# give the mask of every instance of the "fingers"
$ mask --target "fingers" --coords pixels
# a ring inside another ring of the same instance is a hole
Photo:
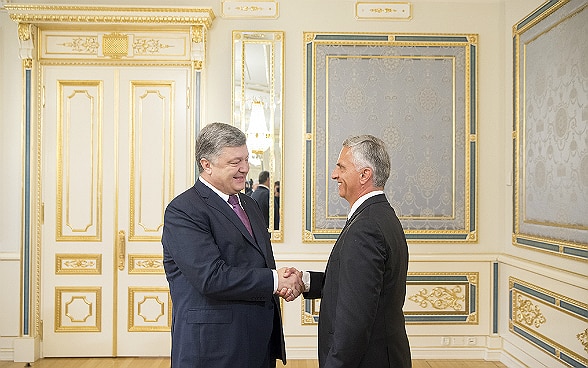
[[[304,290],[304,284],[302,280],[302,272],[292,267],[284,267],[278,270],[277,270],[279,278],[278,279],[278,291],[276,294],[283,298],[287,301],[292,301],[296,299]]]
[[[302,273],[300,271],[293,267],[284,267],[278,270],[278,274],[282,276],[287,278],[293,274],[301,276]]]

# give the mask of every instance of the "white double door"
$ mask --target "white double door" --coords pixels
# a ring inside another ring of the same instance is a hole
[[[42,200],[44,204],[41,247],[41,290],[42,350],[44,356],[167,356],[170,351],[171,301],[163,269],[161,239],[164,209],[170,200],[193,183],[192,151],[193,135],[189,90],[192,74],[189,67],[167,68],[127,67],[42,66]]]

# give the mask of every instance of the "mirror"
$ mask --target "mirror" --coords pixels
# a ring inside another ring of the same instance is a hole
[[[247,144],[250,151],[250,169],[248,179],[255,189],[258,182],[261,171],[269,171],[269,229],[273,243],[283,241],[283,201],[279,201],[283,182],[283,111],[283,49],[284,31],[233,31],[232,38],[233,44],[232,113],[233,125],[243,130],[247,136]],[[249,195],[251,188],[245,188]]]

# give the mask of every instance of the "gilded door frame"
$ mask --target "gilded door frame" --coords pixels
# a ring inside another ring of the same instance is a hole
[[[101,62],[118,63],[128,62],[129,51],[120,45],[126,30],[136,30],[181,29],[189,33],[189,58],[194,71],[194,79],[191,83],[192,101],[199,103],[202,75],[204,70],[206,55],[206,38],[215,16],[211,8],[167,7],[133,7],[13,4],[5,4],[4,7],[12,20],[18,24],[19,56],[22,61],[23,87],[23,115],[22,127],[24,146],[22,155],[23,175],[22,211],[23,215],[21,242],[21,287],[20,334],[19,339],[25,343],[15,342],[15,355],[30,357],[29,361],[34,361],[40,356],[39,342],[42,338],[41,301],[41,269],[42,227],[44,216],[42,192],[42,166],[41,157],[42,137],[41,108],[44,102],[43,89],[36,83],[39,72],[40,62],[39,38],[43,30],[63,28],[85,30],[100,28],[104,30],[111,30],[106,41],[111,47],[100,49]],[[195,108],[194,125],[196,131],[200,125],[201,109]],[[168,61],[165,56],[159,59],[161,63]]]

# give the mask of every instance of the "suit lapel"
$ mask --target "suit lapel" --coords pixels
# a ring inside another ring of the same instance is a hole
[[[207,186],[198,180],[195,184],[194,187],[207,205],[224,214],[230,222],[234,224],[248,241],[251,244],[266,257],[268,256],[260,249],[260,247],[248,231],[243,223],[237,215],[223,199],[214,192]],[[250,217],[250,222],[254,233],[257,237],[258,230],[255,221],[251,221]],[[248,210],[244,202],[243,197],[239,195],[246,213],[247,213],[248,217],[252,210]]]
[[[357,219],[366,208],[373,204],[386,200],[385,194],[380,194],[369,198],[363,202],[346,222],[340,234],[333,247],[331,254],[336,251],[337,251],[345,236],[345,234],[349,226],[351,226],[353,222]],[[325,270],[325,274],[328,267],[328,261]]]

